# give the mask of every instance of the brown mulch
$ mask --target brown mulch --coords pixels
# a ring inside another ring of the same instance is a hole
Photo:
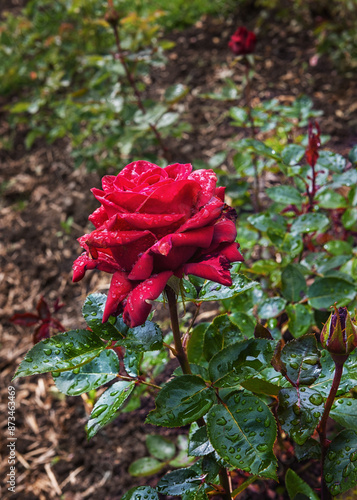
[[[57,315],[67,329],[84,326],[80,311],[85,297],[89,292],[107,290],[110,276],[92,272],[78,284],[71,283],[71,264],[80,251],[76,238],[84,234],[89,227],[87,217],[98,205],[89,191],[92,186],[100,186],[99,174],[86,172],[84,167],[74,171],[68,145],[65,140],[50,146],[38,140],[29,152],[24,148],[24,131],[18,130],[13,151],[0,151],[0,226],[1,238],[0,253],[1,379],[0,427],[4,446],[0,464],[4,478],[8,470],[7,433],[7,388],[18,364],[32,344],[30,331],[13,325],[7,319],[16,312],[32,311],[42,294],[50,302],[59,297],[66,305]],[[132,461],[146,455],[145,433],[160,431],[143,423],[151,402],[144,401],[143,407],[132,414],[123,414],[87,443],[84,426],[91,408],[88,397],[64,397],[56,390],[50,375],[15,380],[16,394],[16,494],[8,493],[6,485],[2,485],[1,498],[36,500],[58,499],[73,500],[97,498],[115,500],[131,487],[140,484],[155,484],[157,478],[133,479],[127,469]],[[321,131],[331,135],[330,148],[345,154],[351,147],[356,133],[356,81],[346,79],[332,68],[325,57],[320,58],[316,66],[309,66],[309,60],[315,53],[314,41],[309,31],[302,33],[298,26],[283,27],[267,23],[268,28],[262,27],[257,48],[258,69],[253,91],[254,102],[273,97],[287,103],[303,92],[312,98],[316,109],[324,109],[325,115],[320,120]],[[208,159],[217,152],[223,150],[228,140],[244,134],[233,129],[222,113],[228,105],[201,99],[200,93],[218,90],[226,76],[240,81],[244,69],[238,65],[233,68],[229,64],[232,58],[227,49],[227,41],[232,31],[243,21],[237,17],[222,24],[221,20],[204,20],[183,32],[171,34],[177,45],[169,54],[169,64],[165,69],[152,75],[153,92],[179,82],[190,85],[191,91],[185,103],[185,117],[192,124],[192,131],[184,136],[174,160],[181,162]],[[242,498],[261,500],[268,498],[282,500],[288,498],[283,485],[276,487],[270,483],[257,483],[249,488]],[[0,119],[0,132],[5,134],[8,128],[2,115]],[[251,13],[244,21],[253,29],[251,20],[255,13]],[[173,431],[161,430],[167,435],[174,436]]]

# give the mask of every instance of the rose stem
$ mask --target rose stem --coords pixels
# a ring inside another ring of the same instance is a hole
[[[192,374],[188,359],[185,351],[182,345],[177,309],[176,293],[170,286],[166,286],[165,290],[168,302],[172,329],[176,353],[177,358],[184,374]],[[226,500],[231,500],[231,496],[230,491],[231,491],[230,484],[226,468],[222,467],[219,472],[220,483],[225,493],[221,496]],[[205,422],[203,418],[201,418],[196,421],[200,427],[204,426]]]
[[[251,87],[251,80],[249,74],[250,65],[249,67],[249,62],[247,59],[245,68],[246,84],[244,90],[245,96],[245,100],[247,108],[248,116],[251,128],[251,136],[254,140],[256,138],[256,134],[254,124],[254,119],[252,115],[252,109],[250,97],[251,91],[250,93]],[[259,194],[259,179],[257,163],[257,158],[255,153],[252,158],[253,162],[254,174],[254,191],[255,211],[256,213],[260,211]]]
[[[335,370],[334,377],[330,391],[329,395],[326,401],[324,411],[321,420],[317,429],[320,437],[321,455],[321,499],[324,500],[328,500],[333,499],[327,487],[326,483],[324,479],[324,462],[329,446],[329,442],[326,438],[326,428],[328,417],[338,389],[341,379],[343,371],[343,362],[335,363]]]
[[[117,52],[125,72],[130,85],[132,88],[136,97],[138,107],[143,112],[141,113],[146,114],[146,110],[143,104],[140,93],[137,87],[134,79],[130,71],[122,51],[117,24],[113,23],[112,25],[115,37]],[[161,148],[162,149],[164,158],[168,161],[171,161],[171,155],[166,147],[163,142],[162,136],[154,124],[150,123],[148,124],[156,137]]]

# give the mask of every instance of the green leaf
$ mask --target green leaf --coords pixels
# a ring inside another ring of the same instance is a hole
[[[280,297],[274,297],[272,298],[268,298],[266,299],[258,305],[257,313],[260,318],[268,319],[277,317],[285,310],[286,300]]]
[[[303,198],[297,189],[292,186],[286,185],[280,185],[265,189],[266,194],[273,200],[278,203],[286,205],[293,205],[291,204],[301,205]]]
[[[125,369],[128,375],[132,377],[138,377],[140,369],[140,364],[143,358],[143,352],[141,351],[134,351],[127,348],[125,349],[124,360],[123,358],[124,362]]]
[[[298,164],[305,154],[305,149],[303,146],[295,144],[288,144],[283,150],[281,154],[282,161],[287,165],[293,166],[294,165]]]
[[[204,335],[203,352],[206,360],[208,361],[218,352],[228,345],[244,339],[239,327],[233,323],[228,315],[224,314],[216,317],[211,324],[206,330]]]
[[[249,122],[248,124],[249,119],[248,115],[244,108],[235,107],[231,107],[229,111],[229,113],[230,117],[234,120],[233,125],[244,126],[249,126]]]
[[[348,255],[352,254],[352,249],[351,244],[346,241],[340,240],[331,240],[324,245],[324,249],[328,252],[335,256],[342,255]]]
[[[291,226],[291,233],[308,233],[317,231],[321,233],[326,229],[329,224],[329,219],[325,215],[318,213],[309,213],[303,214],[298,216],[293,222]]]
[[[134,350],[147,351],[159,350],[162,346],[163,336],[162,332],[160,328],[157,324],[147,320],[144,324],[128,330],[125,339],[118,340],[118,344]]]
[[[315,309],[326,310],[336,302],[338,307],[346,306],[349,302],[355,298],[356,294],[356,286],[350,282],[340,278],[334,277],[323,277],[325,278],[316,279],[314,283],[308,288],[307,295],[309,300],[309,304]]]
[[[290,333],[296,338],[300,337],[305,334],[306,334],[311,327],[314,323],[314,317],[313,313],[307,305],[301,304],[289,304],[285,309],[289,319],[288,325]]]
[[[198,457],[208,455],[214,451],[213,447],[209,441],[207,431],[207,426],[199,427],[197,423],[193,423],[190,428],[189,439],[188,454],[192,456]]]
[[[294,448],[295,450],[295,455],[298,461],[306,460],[310,459],[314,459],[318,460],[321,459],[321,448],[319,442],[312,438],[308,438],[303,445],[296,444]]]
[[[157,486],[158,491],[163,494],[168,495],[176,496],[195,491],[201,486],[202,480],[202,474],[193,465],[193,467],[181,469],[176,471],[171,472],[165,475],[159,482]]]
[[[254,333],[255,325],[255,323],[249,315],[242,312],[233,312],[230,316],[230,320],[239,327],[241,331],[247,339],[248,338],[253,337]]]
[[[146,420],[147,423],[169,427],[177,427],[189,424],[203,416],[212,405],[215,399],[215,393],[213,389],[207,386],[204,380],[200,377],[196,375],[183,375],[177,377],[165,384],[159,393],[156,399],[156,408],[150,412]]]
[[[58,334],[48,339],[43,340],[35,345],[28,353],[20,365],[14,377],[14,379],[19,377],[48,372],[60,372],[74,369],[89,362],[101,353],[106,347],[102,340],[93,332],[86,330],[71,330],[71,331]]]
[[[296,257],[302,252],[304,247],[303,244],[302,238],[300,234],[294,234],[286,233],[283,241],[281,245],[281,249],[285,252],[288,253],[291,258],[295,258]]]
[[[328,488],[333,496],[344,492],[354,486],[357,480],[357,433],[352,430],[344,430],[333,439],[330,445],[324,464],[324,478]]]
[[[209,281],[204,284],[199,294],[198,301],[212,301],[221,300],[233,297],[254,287],[258,286],[258,283],[250,280],[243,275],[234,273],[231,286],[226,286],[215,283]]]
[[[350,151],[348,157],[349,161],[353,164],[357,163],[357,145],[354,145]]]
[[[118,340],[124,337],[128,329],[128,328],[122,320],[122,324],[119,330],[110,322],[102,323],[103,316],[107,295],[100,293],[93,293],[88,296],[85,301],[82,310],[83,316],[87,324],[93,331],[95,333],[102,338],[109,340]]]
[[[344,427],[351,430],[357,431],[357,400],[348,398],[341,398],[334,403],[330,412],[330,417]]]
[[[280,387],[271,383],[268,381],[258,378],[253,377],[241,383],[242,387],[251,392],[257,394],[263,394],[269,396],[277,396],[279,393]]]
[[[341,173],[344,171],[346,164],[346,160],[342,155],[326,150],[320,150],[319,153],[319,157],[317,163],[317,167],[323,167],[329,170],[334,172]]]
[[[166,89],[165,94],[165,101],[169,104],[174,104],[178,102],[182,99],[187,95],[189,91],[188,87],[180,83],[171,86]]]
[[[189,363],[195,363],[202,366],[206,366],[207,364],[203,354],[203,345],[205,332],[210,323],[204,322],[198,324],[192,331],[189,338],[187,345],[187,355]]]
[[[348,205],[346,198],[339,193],[333,190],[325,190],[319,193],[318,193],[316,197],[316,201],[321,208],[330,209],[346,208]]]
[[[143,457],[131,463],[129,467],[129,474],[135,477],[143,477],[152,475],[156,474],[162,470],[166,465],[165,463],[161,462],[155,458],[149,457]]]
[[[249,216],[247,220],[251,224],[260,231],[266,231],[269,229],[273,229],[279,232],[285,232],[287,225],[285,218],[277,214],[272,213],[270,214],[256,214]]]
[[[99,354],[96,358],[82,366],[71,371],[59,372],[54,372],[58,375],[54,378],[56,386],[61,392],[72,396],[76,396],[89,391],[95,389],[116,378],[119,371],[119,362],[117,354],[112,349],[106,349]]]
[[[103,427],[114,420],[118,416],[119,410],[131,393],[135,387],[135,382],[118,381],[111,386],[100,396],[93,409],[87,424],[87,434],[89,440]]]
[[[276,459],[273,453],[273,445],[275,441],[277,432],[275,420],[268,407],[257,397],[246,394],[241,391],[235,391],[225,398],[224,405],[213,405],[207,416],[208,433],[210,441],[220,457],[231,465],[249,473],[276,479]]]
[[[299,494],[304,495],[310,500],[319,500],[319,496],[311,489],[309,485],[302,480],[292,469],[288,469],[285,478],[285,483],[290,499],[291,500],[295,500]]]
[[[174,443],[168,439],[162,436],[158,435],[151,434],[146,436],[146,445],[150,454],[154,457],[160,460],[169,460],[175,455],[176,451],[176,447]]]
[[[121,499],[122,500],[159,500],[159,498],[158,494],[155,489],[150,486],[138,486],[140,487],[135,487],[130,489],[127,493],[125,493]]]
[[[313,434],[322,415],[324,408],[324,399],[318,391],[305,387],[299,388],[285,388],[280,390],[279,397],[278,417],[284,431],[288,433],[290,437],[300,445],[301,445]]]
[[[305,277],[297,266],[293,264],[288,264],[282,273],[281,279],[282,283],[282,293],[285,298],[290,302],[297,302],[304,298],[307,288]]]
[[[351,207],[346,210],[343,215],[341,219],[343,224],[346,229],[354,231],[357,231],[357,207]]]
[[[210,378],[216,387],[231,387],[257,375],[261,371],[270,363],[276,343],[265,339],[248,339],[228,346],[214,356],[209,363],[209,372]]]
[[[331,188],[335,189],[344,186],[355,186],[357,183],[357,169],[353,169],[345,172],[341,174],[337,174],[333,175],[333,182],[328,186]]]
[[[291,381],[298,386],[305,385],[311,385],[319,376],[321,372],[320,353],[317,347],[316,339],[314,335],[305,335],[286,344],[282,350],[281,355],[281,360],[285,366],[287,374]]]
[[[324,349],[321,354],[321,362],[322,370],[318,379],[313,383],[311,387],[317,389],[324,397],[328,397],[333,380],[335,371],[335,365],[329,353]],[[337,393],[337,395],[344,395],[351,389],[357,385],[357,353],[355,349],[350,355],[346,362],[344,364],[343,372]]]

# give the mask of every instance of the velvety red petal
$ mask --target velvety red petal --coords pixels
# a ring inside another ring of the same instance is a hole
[[[124,167],[117,177],[123,177],[131,181],[136,179],[143,174],[146,174],[146,172],[160,167],[157,165],[144,160],[138,160],[140,161],[133,162]]]
[[[127,325],[132,328],[143,324],[146,320],[151,310],[152,306],[148,301],[157,299],[156,298],[161,294],[165,287],[169,278],[173,275],[173,271],[166,271],[153,276],[136,286],[129,295],[125,307],[124,306],[123,318]]]
[[[110,315],[116,315],[118,308],[120,304],[128,295],[131,292],[133,285],[127,278],[127,275],[117,270],[113,275],[110,286],[106,303],[103,315],[103,324],[107,321]]]
[[[228,286],[232,285],[232,280],[230,274],[229,268],[230,268],[228,261],[225,257],[221,256],[217,256],[209,259],[205,261],[197,263],[189,263],[183,266],[184,271],[185,275],[190,274],[206,279]]]
[[[150,231],[111,231],[98,229],[87,235],[85,242],[88,246],[92,246],[96,248],[107,248],[118,247],[128,245],[139,240],[144,238],[145,240],[148,235],[155,242],[155,238],[151,235]]]
[[[213,171],[209,169],[203,170],[198,170],[194,171],[190,174],[189,178],[197,182],[201,187],[197,204],[198,207],[201,207],[207,204],[215,194],[217,179],[216,175]]]
[[[152,273],[153,269],[153,257],[149,250],[140,256],[134,265],[129,275],[129,279],[134,280],[144,280],[150,277]]]
[[[164,237],[153,246],[151,251],[158,253],[162,255],[167,256],[173,247],[183,247],[208,248],[211,243],[214,231],[214,226],[208,226],[199,229],[190,231],[183,233],[175,233]]]
[[[234,242],[237,235],[237,232],[235,224],[233,221],[226,219],[220,219],[214,226],[214,232],[211,245],[208,249],[206,253],[212,253],[223,243],[230,243]]]
[[[73,282],[80,281],[84,277],[86,270],[97,269],[105,272],[112,273],[120,269],[119,265],[110,257],[106,255],[101,253],[100,258],[95,260],[90,257],[87,253],[83,253],[75,260],[72,267],[73,271]]]
[[[150,214],[175,213],[185,214],[187,216],[191,216],[192,208],[196,205],[197,199],[200,193],[200,186],[197,182],[185,180],[183,181],[178,181],[167,184],[161,185],[138,207],[137,212]]]
[[[156,214],[134,213],[126,213],[124,214],[118,214],[118,219],[125,221],[130,228],[135,229],[148,229],[152,232],[155,232],[155,229],[159,228],[163,228],[170,227],[173,225],[179,227],[180,223],[184,220],[184,215],[180,214]]]
[[[190,164],[181,164],[177,163],[168,166],[164,169],[167,173],[169,177],[175,180],[183,180],[187,179],[187,178],[192,171],[192,165]]]
[[[88,218],[91,223],[97,228],[98,228],[102,225],[108,220],[108,216],[106,211],[103,206],[101,206],[95,210]]]
[[[103,196],[103,191],[102,191],[93,187],[92,192],[95,197],[102,205],[105,209],[109,218],[118,213],[135,212],[140,205],[147,199],[146,195],[130,191],[114,191]]]
[[[244,260],[243,256],[242,255],[239,251],[238,249],[240,245],[237,243],[233,243],[225,246],[221,248],[219,248],[219,254],[227,258],[227,259],[230,263],[237,262],[243,262]]]
[[[215,196],[217,196],[223,203],[224,201],[226,187],[222,186],[218,186],[220,187],[216,187],[215,192]]]
[[[188,230],[195,229],[211,224],[220,218],[222,211],[224,207],[224,203],[219,199],[215,197],[204,207],[198,212],[187,220],[180,228],[180,233]]]

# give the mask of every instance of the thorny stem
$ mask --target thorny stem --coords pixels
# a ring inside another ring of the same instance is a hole
[[[165,290],[167,298],[169,309],[171,322],[171,326],[173,334],[176,353],[177,358],[184,374],[192,374],[186,352],[182,344],[178,318],[176,294],[174,290],[170,286],[166,286]],[[231,486],[226,468],[222,467],[219,473],[220,483],[224,491],[221,497],[225,500],[231,500]],[[196,421],[200,427],[204,426],[205,422],[203,418],[201,418]]]
[[[330,442],[326,439],[326,427],[330,411],[334,401],[341,379],[343,371],[343,362],[337,364],[335,360],[335,370],[334,377],[330,391],[329,395],[326,401],[324,411],[321,420],[317,429],[320,437],[321,455],[321,500],[328,500],[333,499],[327,487],[326,483],[324,479],[324,462],[329,446]]]
[[[312,170],[312,174],[311,179],[312,183],[311,190],[310,192],[308,188],[306,193],[309,199],[309,204],[306,211],[310,212],[313,210],[314,204],[315,203],[314,198],[317,191],[316,184],[316,176],[315,165],[310,165]]]
[[[250,67],[248,61],[245,67],[246,84],[244,91],[245,95],[245,99],[251,130],[251,136],[254,140],[256,137],[256,133],[254,125],[254,119],[252,115],[252,110],[250,97],[251,83],[249,72]],[[252,158],[253,162],[254,174],[254,195],[255,211],[257,214],[260,210],[259,195],[259,178],[257,162],[257,158],[255,153]]]
[[[120,61],[123,66],[125,73],[129,83],[133,90],[137,101],[137,105],[144,115],[146,114],[146,110],[141,98],[141,96],[134,79],[130,71],[125,58],[121,47],[118,29],[117,24],[112,24],[113,29],[116,43],[117,51]],[[164,143],[161,135],[154,124],[148,123],[157,140],[162,150],[165,159],[170,162],[171,160],[171,155]]]

